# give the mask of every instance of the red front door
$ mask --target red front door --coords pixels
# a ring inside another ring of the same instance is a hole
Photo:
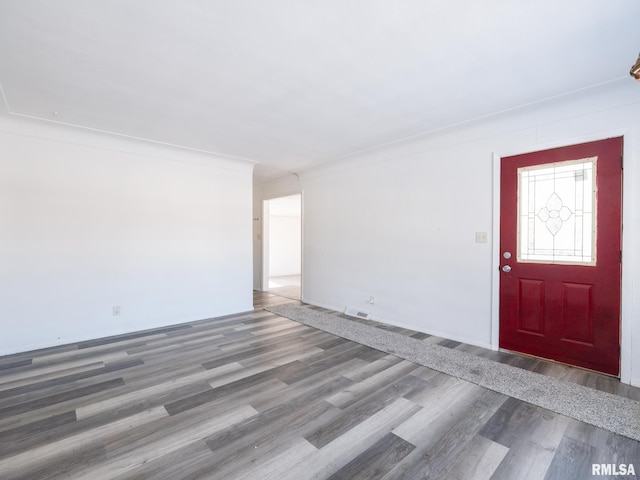
[[[619,372],[621,264],[621,213],[622,137],[503,158],[501,164],[500,315],[500,347],[587,368],[617,376]]]

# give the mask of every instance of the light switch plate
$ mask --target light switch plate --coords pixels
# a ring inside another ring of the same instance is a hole
[[[476,232],[475,235],[475,242],[478,243],[487,243],[488,239],[487,238],[487,232]]]

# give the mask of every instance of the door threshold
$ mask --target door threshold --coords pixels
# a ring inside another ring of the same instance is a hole
[[[620,381],[620,375],[614,375],[591,369],[584,367],[571,364],[548,358],[542,357],[535,355],[507,349],[499,348],[498,351],[501,352],[534,359],[539,360],[563,367],[580,370],[589,373],[595,374],[614,379]]]

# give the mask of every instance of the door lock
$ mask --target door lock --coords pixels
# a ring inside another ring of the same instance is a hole
[[[502,267],[502,271],[507,273],[511,271],[511,266],[507,265],[505,265]]]

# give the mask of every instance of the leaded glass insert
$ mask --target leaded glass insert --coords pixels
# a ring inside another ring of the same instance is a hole
[[[536,166],[518,168],[518,262],[528,262],[595,265],[596,188],[595,177],[597,157],[593,157]]]

